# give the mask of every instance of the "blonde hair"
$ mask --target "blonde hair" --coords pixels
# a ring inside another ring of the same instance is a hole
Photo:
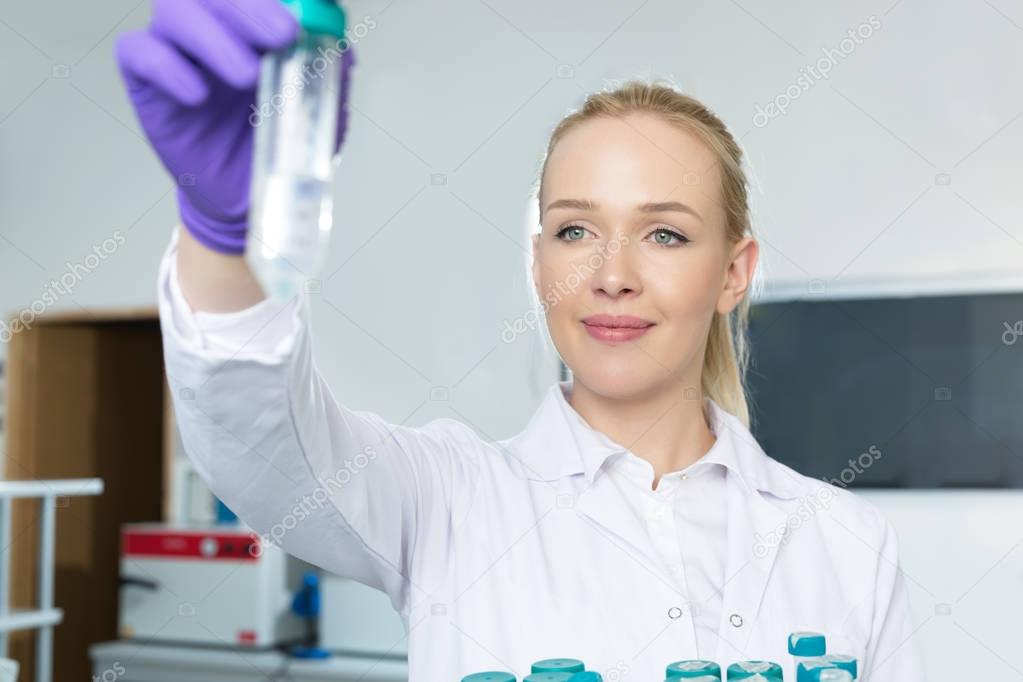
[[[638,80],[631,80],[614,89],[590,94],[579,109],[564,118],[552,132],[540,172],[537,190],[539,213],[542,217],[542,182],[552,150],[564,135],[584,122],[600,117],[621,118],[632,113],[648,113],[660,116],[663,120],[697,136],[714,155],[721,172],[721,196],[726,219],[725,230],[726,238],[731,244],[752,234],[746,174],[742,167],[743,152],[723,122],[703,104],[662,81],[648,83]],[[747,398],[746,374],[749,361],[748,323],[750,308],[750,298],[748,289],[739,304],[726,316],[715,311],[710,328],[701,376],[701,395],[712,399],[726,411],[736,416],[749,428],[750,414]]]

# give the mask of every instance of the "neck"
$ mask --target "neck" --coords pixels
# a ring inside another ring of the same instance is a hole
[[[641,394],[610,397],[596,393],[577,381],[573,381],[569,402],[591,427],[601,432],[651,464],[654,471],[652,488],[656,488],[662,475],[687,467],[709,451],[716,439],[707,422],[703,408],[703,394],[697,389],[687,392],[684,385],[673,382]],[[685,385],[699,386],[699,381]]]

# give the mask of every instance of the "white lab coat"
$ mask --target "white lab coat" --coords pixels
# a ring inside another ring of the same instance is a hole
[[[389,423],[378,415],[338,405],[314,365],[309,328],[300,306],[266,302],[234,315],[193,314],[182,301],[173,266],[174,237],[161,265],[159,303],[168,376],[184,447],[214,492],[250,526],[312,563],[385,591],[407,625],[411,681],[452,682],[476,670],[506,670],[524,677],[532,660],[550,657],[579,657],[609,680],[662,681],[667,663],[696,656],[693,620],[684,585],[656,552],[648,523],[633,512],[605,472],[620,458],[636,456],[589,426],[564,398],[570,384],[553,384],[522,433],[492,444],[459,421],[442,417],[416,428]],[[726,579],[714,659],[723,665],[742,659],[769,659],[784,665],[787,679],[795,679],[786,646],[788,633],[805,629],[826,633],[830,651],[858,657],[862,679],[878,682],[915,682],[924,679],[912,639],[913,625],[892,527],[874,506],[850,493],[801,475],[767,456],[740,420],[709,401],[706,407],[717,439],[712,450],[727,466],[727,536]]]

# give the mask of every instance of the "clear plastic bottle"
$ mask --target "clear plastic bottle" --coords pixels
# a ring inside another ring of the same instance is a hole
[[[268,296],[289,298],[318,275],[325,258],[333,216],[331,184],[334,171],[342,52],[346,15],[334,0],[281,0],[298,18],[301,29],[296,43],[284,50],[263,55],[256,107],[248,121],[255,127],[249,221],[246,251],[246,260]]]
[[[531,673],[545,673],[562,672],[573,673],[585,671],[585,666],[582,660],[570,658],[552,658],[537,661],[531,664]]]

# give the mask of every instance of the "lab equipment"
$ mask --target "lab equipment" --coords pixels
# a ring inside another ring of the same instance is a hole
[[[600,674],[594,671],[586,671],[581,669],[571,673],[565,668],[575,669],[583,665],[581,661],[574,659],[547,659],[533,664],[534,672],[524,678],[522,682],[602,682],[603,678]],[[472,674],[462,678],[462,682],[516,682],[516,678],[511,673],[491,671]],[[534,670],[537,666],[551,668],[548,670],[540,671]]]
[[[753,660],[749,661],[742,661],[734,663],[727,668],[727,680],[740,680],[755,679],[776,680],[780,682],[783,678],[783,672],[780,664],[768,661]]]
[[[281,0],[297,15],[301,28],[297,41],[286,49],[268,52],[262,58],[256,111],[251,118],[255,127],[251,183],[251,205],[246,260],[267,295],[289,299],[308,281],[315,278],[324,261],[332,222],[333,203],[330,183],[333,176],[339,108],[335,87],[342,77],[341,56],[346,16],[335,0]]]
[[[563,672],[572,673],[585,671],[585,666],[582,660],[567,658],[553,658],[551,659],[545,659],[534,662],[531,667],[531,673]]]
[[[320,587],[319,576],[315,571],[307,571],[302,578],[302,585],[292,600],[291,609],[294,614],[305,621],[306,627],[306,642],[293,647],[290,652],[293,657],[303,659],[323,659],[329,657],[329,652],[324,648],[317,646],[317,624],[321,611]]]
[[[817,678],[819,682],[852,682],[855,678],[849,671],[839,668],[822,669]]]
[[[802,631],[804,632],[794,632],[789,635],[788,642],[788,653],[793,656],[794,666],[793,670],[797,673],[799,664],[806,659],[814,657],[824,656],[826,652],[826,639],[824,635],[820,633]]]
[[[666,680],[684,679],[688,681],[694,678],[708,677],[721,680],[721,670],[719,665],[713,661],[701,660],[686,660],[672,663],[667,666],[666,671]]]
[[[250,110],[257,85],[258,55],[267,50],[282,50],[295,41],[299,23],[282,3],[246,3],[244,9],[234,0],[207,0],[203,2],[162,3],[145,30],[126,33],[117,40],[116,56],[127,91],[148,141],[175,182],[181,223],[198,242],[217,252],[239,256],[245,251],[249,227],[250,197],[254,134],[261,112]],[[334,95],[339,99],[335,151],[342,145],[347,124],[348,75],[355,62],[355,51],[349,45],[342,55],[342,67],[338,80],[345,84]],[[225,59],[224,44],[239,42],[238,59]]]
[[[816,682],[821,679],[821,674],[826,670],[835,669],[844,670],[855,680],[858,675],[857,660],[853,657],[841,654],[827,654],[823,656],[806,659],[798,665],[796,678],[798,682]]]
[[[828,669],[834,669],[833,665],[822,657],[813,657],[801,661],[797,666],[796,678],[797,682],[812,682],[818,679],[821,670]]]
[[[826,654],[823,658],[831,663],[834,667],[846,670],[852,675],[854,679],[858,677],[858,671],[857,660],[852,656],[836,653],[834,654]]]
[[[303,576],[311,567],[269,542],[263,543],[251,529],[230,526],[181,527],[164,524],[129,524],[122,527],[121,538],[119,630],[122,638],[151,641],[257,648],[302,642],[306,636],[305,621],[291,611],[293,595],[301,589]]]

